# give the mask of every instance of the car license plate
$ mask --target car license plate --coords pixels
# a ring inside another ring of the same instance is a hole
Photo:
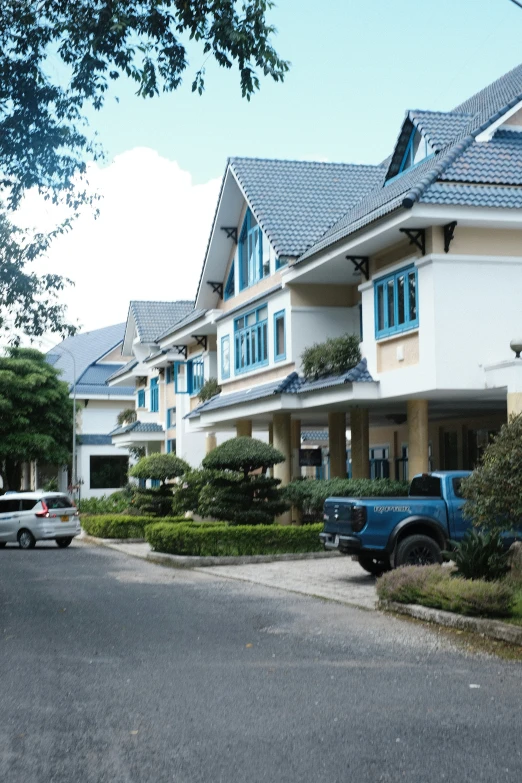
[[[63,516],[61,516],[61,521],[64,522],[68,522],[69,520],[69,516],[65,515]]]
[[[339,544],[339,535],[336,535],[335,538],[334,543],[337,548]]]

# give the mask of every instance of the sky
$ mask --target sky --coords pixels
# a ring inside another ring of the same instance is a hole
[[[205,59],[197,47],[189,47],[189,65],[183,85],[174,93],[147,100],[134,96],[135,85],[120,80],[101,111],[88,110],[89,125],[106,150],[106,162],[90,165],[90,178],[102,197],[97,221],[86,211],[67,235],[57,239],[35,269],[62,274],[75,282],[62,293],[72,321],[86,331],[126,320],[130,299],[176,300],[194,298],[222,177],[229,155],[377,164],[391,152],[407,109],[449,110],[522,61],[522,10],[509,0],[321,0],[279,0],[267,17],[279,30],[272,41],[280,56],[292,62],[290,71],[282,85],[262,78],[260,91],[248,102],[241,97],[237,70],[223,70],[211,60],[206,61],[206,91],[202,97],[190,92],[192,78]],[[21,208],[19,222],[41,228],[49,228],[59,217],[49,205],[30,193]]]

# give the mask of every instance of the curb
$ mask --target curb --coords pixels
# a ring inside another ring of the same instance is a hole
[[[442,610],[434,609],[415,604],[404,604],[393,602],[381,601],[376,608],[410,616],[417,619],[461,630],[471,631],[487,637],[522,646],[522,627],[513,625],[497,620],[469,617]]]
[[[99,546],[105,546],[135,557],[162,565],[177,568],[196,568],[213,567],[223,565],[240,565],[318,559],[329,559],[342,556],[337,552],[320,552],[265,555],[212,557],[206,556],[187,556],[175,555],[150,551],[138,552],[130,552],[120,547],[129,544],[144,543],[143,539],[103,539],[87,535],[82,535],[79,540]]]

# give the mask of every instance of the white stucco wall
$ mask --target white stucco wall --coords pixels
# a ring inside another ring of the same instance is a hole
[[[83,445],[78,448],[77,459],[77,476],[79,481],[83,482],[81,486],[81,497],[87,498],[92,497],[100,497],[104,495],[109,495],[113,492],[117,491],[120,487],[97,489],[91,489],[90,484],[90,456],[127,456],[127,451],[110,445]],[[132,459],[129,458],[129,464],[132,464]]]
[[[359,309],[357,305],[353,307],[293,307],[291,315],[291,358],[296,364],[296,370],[300,372],[300,359],[304,349],[316,343],[320,343],[331,337],[338,337],[345,334],[359,334],[360,330],[359,323]]]

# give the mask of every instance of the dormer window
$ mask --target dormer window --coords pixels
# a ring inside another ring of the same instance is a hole
[[[431,155],[434,151],[426,138],[415,128],[413,128],[399,169],[399,174],[416,165]]]
[[[253,285],[270,273],[268,254],[265,265],[263,262],[263,235],[260,227],[256,219],[250,209],[247,209],[240,236],[238,252],[239,268],[239,290],[242,290]]]

